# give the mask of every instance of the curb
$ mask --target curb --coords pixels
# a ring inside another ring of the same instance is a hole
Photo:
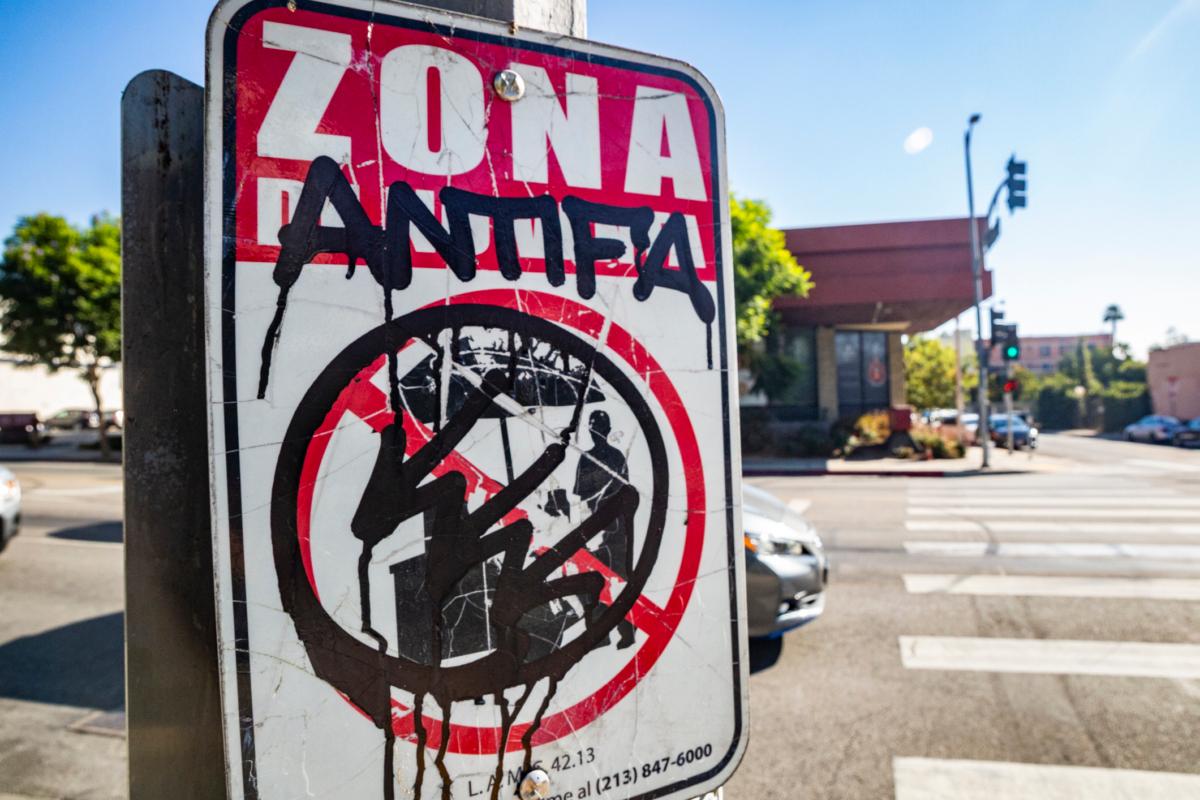
[[[121,465],[120,451],[115,452],[116,458],[105,460],[98,455],[82,453],[76,454],[56,454],[48,455],[35,449],[26,453],[20,452],[14,453],[0,452],[0,463],[42,463],[46,464],[61,463],[83,463],[112,464]],[[0,796],[0,800],[4,797]]]
[[[959,471],[883,470],[828,470],[743,467],[743,477],[806,477],[827,476],[929,478],[955,478],[1034,474],[1031,470],[993,469],[984,470],[978,469]]]

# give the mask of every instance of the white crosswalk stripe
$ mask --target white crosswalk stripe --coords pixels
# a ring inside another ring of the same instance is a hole
[[[1106,641],[1024,639],[949,636],[899,636],[901,663],[909,669],[1041,674],[1114,676],[1183,679],[1192,680],[1200,678],[1200,645],[1189,644]]]
[[[1189,579],[1146,577],[1131,578],[1115,577],[976,574],[972,575],[944,574],[904,574],[903,579],[906,590],[912,594],[932,594],[1119,599],[1200,600],[1200,579]]]
[[[1085,534],[1200,536],[1200,523],[1144,523],[1134,522],[1001,520],[984,522],[964,519],[960,520],[907,520],[906,529],[913,532],[939,531],[980,535],[1014,533],[1063,534]]]
[[[905,541],[904,546],[908,554],[944,557],[975,557],[994,556],[1004,558],[1064,558],[1166,560],[1175,561],[1200,561],[1200,545],[1183,545],[1056,542],[1052,543],[1030,542],[1004,542],[998,543],[982,541],[974,542],[950,541]]]
[[[919,535],[902,544],[907,555],[921,559],[922,570],[900,575],[906,592],[940,603],[965,603],[969,597],[1030,597],[1029,603],[1053,603],[1055,598],[1087,598],[1098,603],[1194,603],[1200,600],[1200,497],[1170,488],[1139,486],[1137,476],[1119,480],[1109,475],[1070,479],[1047,476],[986,484],[913,483],[907,493],[905,530]],[[900,662],[908,670],[1051,675],[1147,679],[1200,680],[1200,644],[1189,642],[1108,641],[901,634],[898,638]],[[1130,798],[1200,798],[1200,775],[1060,765],[911,757],[892,759],[896,800],[1014,800],[1034,797],[1049,800],[1123,800]],[[1181,472],[1193,470],[1147,461],[1133,467]],[[1021,566],[1036,574],[1008,574]],[[949,567],[944,573],[935,571],[940,562]]]
[[[939,506],[910,506],[908,512],[915,516],[973,516],[989,518],[1004,517],[1066,518],[1089,517],[1100,517],[1112,519],[1200,519],[1200,509],[1128,508],[1111,508],[1090,506],[1034,508],[1014,504],[1013,506],[991,506],[979,507],[967,505]]]
[[[1184,472],[1189,473],[1200,472],[1200,466],[1179,463],[1166,461],[1143,459],[1127,459],[1124,463],[1131,465],[1154,470],[1160,470],[1174,472]]]
[[[892,759],[896,800],[1030,800],[1125,800],[1157,798],[1200,798],[1200,775],[1089,767],[904,757]]]
[[[914,496],[909,494],[909,506],[934,506],[945,503],[957,505],[993,506],[999,501],[1018,506],[1040,508],[1046,507],[1083,506],[1090,508],[1129,508],[1140,509],[1149,506],[1160,509],[1181,508],[1200,508],[1200,497],[1157,496],[1148,503],[1144,497],[1126,496],[1122,497],[1108,494],[1087,497],[1027,494],[1011,495],[1000,497],[994,494],[978,495],[928,495]]]

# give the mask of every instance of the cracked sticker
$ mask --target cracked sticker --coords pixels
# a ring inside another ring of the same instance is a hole
[[[209,35],[207,302],[216,562],[230,797],[241,798],[510,798],[530,768],[545,769],[556,799],[692,797],[719,787],[739,763],[746,733],[744,614],[728,217],[723,180],[723,121],[715,93],[694,69],[662,58],[398,4],[379,2],[238,2],[219,5]],[[518,99],[499,97],[491,87],[503,70],[515,71],[529,89]]]

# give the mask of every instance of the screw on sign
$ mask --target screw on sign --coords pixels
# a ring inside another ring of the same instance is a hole
[[[237,797],[586,798],[693,797],[715,790],[735,769],[745,744],[745,648],[734,371],[722,117],[714,93],[692,68],[665,59],[398,4],[237,1],[218,6],[209,32],[207,290],[216,562],[230,796]]]

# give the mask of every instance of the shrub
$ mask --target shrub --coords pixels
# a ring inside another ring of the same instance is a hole
[[[1035,416],[1043,428],[1053,430],[1077,428],[1084,423],[1084,412],[1081,402],[1075,395],[1075,382],[1064,376],[1056,375],[1048,378],[1038,390],[1034,405]]]
[[[960,444],[956,439],[943,436],[939,432],[929,429],[917,429],[912,432],[913,439],[924,449],[932,454],[934,459],[951,459],[963,457],[964,453]]]
[[[818,428],[811,426],[803,426],[781,437],[780,446],[781,455],[800,458],[827,458],[835,455],[837,449],[834,437]]]
[[[742,453],[753,455],[762,455],[770,452],[775,441],[770,430],[770,417],[765,407],[744,406],[740,408],[741,432]]]
[[[880,444],[886,441],[890,433],[890,424],[888,411],[878,411],[861,415],[856,421],[854,427],[854,433],[863,445],[869,445]]]
[[[1103,408],[1103,430],[1107,432],[1120,431],[1127,425],[1152,412],[1150,398],[1145,384],[1123,381],[1114,381],[1102,392]]]

